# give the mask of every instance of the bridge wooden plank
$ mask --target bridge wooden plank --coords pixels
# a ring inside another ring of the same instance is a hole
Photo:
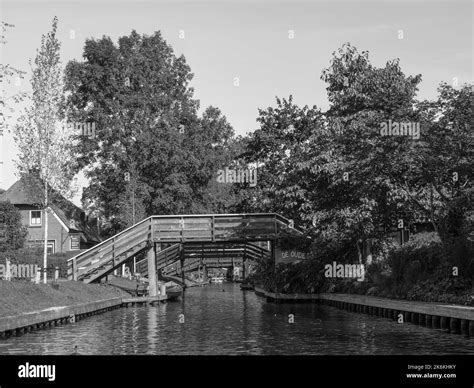
[[[100,257],[99,261],[93,263],[93,260],[89,261],[87,265],[80,266],[78,272],[78,276],[82,276],[83,274],[101,266],[112,260],[114,257],[116,261],[118,257],[132,249],[133,247],[148,241],[148,238],[143,238],[143,237],[139,240],[132,240],[130,241],[124,240],[119,244],[119,248],[117,248],[102,255],[98,257]],[[129,245],[123,245],[127,243],[128,241]],[[123,262],[123,259],[118,261]],[[136,237],[140,237],[139,235]]]
[[[84,274],[83,279],[84,277],[86,283],[90,283],[102,278],[109,274],[119,267],[132,257],[147,247],[147,243],[143,243],[145,244],[135,246],[127,255],[125,255],[113,265],[107,268],[102,269],[104,270],[95,269],[95,271]]]

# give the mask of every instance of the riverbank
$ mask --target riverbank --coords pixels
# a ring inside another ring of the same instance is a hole
[[[130,293],[110,285],[98,284],[85,284],[81,282],[66,281],[55,284],[36,284],[25,281],[16,281],[10,282],[0,281],[0,290],[2,297],[0,301],[0,339],[14,335],[18,335],[38,329],[76,322],[81,319],[123,307],[128,307],[140,305],[154,305],[168,300],[175,299],[175,297],[166,295],[159,295],[155,297],[131,297]]]
[[[259,296],[265,297],[267,302],[288,303],[318,303],[349,310],[349,311],[374,315],[388,319],[395,320],[399,323],[411,323],[456,334],[461,334],[474,338],[474,307],[423,302],[408,301],[362,295],[344,294],[329,294],[325,293],[313,294],[281,294],[267,291],[260,287],[255,287],[255,294]]]
[[[125,298],[130,297],[130,294],[115,287],[99,284],[86,284],[81,282],[67,281],[58,282],[58,289],[54,288],[52,284],[36,284],[26,281],[6,281],[0,280],[0,317],[12,316],[59,306],[67,306],[118,298]]]

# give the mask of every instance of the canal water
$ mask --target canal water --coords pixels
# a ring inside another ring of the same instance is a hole
[[[350,312],[332,307],[313,304],[272,304],[255,295],[253,291],[241,291],[237,283],[224,283],[188,289],[183,301],[169,302],[158,306],[123,308],[87,318],[76,323],[33,332],[17,337],[0,340],[0,354],[75,354],[76,345],[78,354],[100,355],[119,354],[201,355],[345,355],[434,354],[474,354],[474,339],[409,324],[402,324],[382,318]]]

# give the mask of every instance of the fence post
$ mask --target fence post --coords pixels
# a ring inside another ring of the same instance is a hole
[[[76,281],[77,281],[77,265],[76,258],[73,258],[72,263],[73,280]]]
[[[37,266],[36,269],[35,280],[35,284],[39,284],[41,280],[41,271],[40,267]]]

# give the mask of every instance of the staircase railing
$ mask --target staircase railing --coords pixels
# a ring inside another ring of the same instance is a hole
[[[67,267],[68,279],[77,280],[81,280],[82,276],[91,272],[107,264],[111,264],[112,268],[117,267],[123,259],[121,261],[121,256],[125,254],[136,245],[145,243],[152,240],[152,229],[151,224],[152,216],[128,228],[114,236],[83,252],[73,257],[67,261]]]

